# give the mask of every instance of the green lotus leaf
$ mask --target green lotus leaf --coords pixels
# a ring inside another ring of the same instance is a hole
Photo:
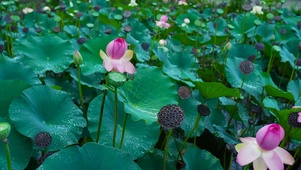
[[[81,84],[86,86],[91,87],[102,90],[103,89],[105,88],[99,83],[104,79],[104,74],[103,74],[96,72],[96,73],[89,75],[83,75],[81,74],[80,76],[81,80]],[[67,71],[70,71],[70,75],[78,84],[78,69],[71,69]]]
[[[20,94],[21,94],[22,91],[30,87],[31,86],[27,83],[23,81],[17,80],[1,80],[0,83],[0,94],[4,94],[6,95],[1,95],[0,100],[0,116],[6,120],[9,120],[8,112],[10,104],[11,104],[12,100]]]
[[[8,144],[10,149],[12,168],[15,169],[25,169],[31,157],[33,149],[31,139],[26,137],[22,135],[17,131],[13,125],[12,124],[10,133],[7,139],[9,143]],[[0,152],[0,167],[6,169],[7,169],[7,160],[5,148],[1,141]],[[4,119],[0,118],[1,121],[4,121]]]
[[[295,58],[294,54],[293,54],[289,51],[288,50],[285,46],[282,46],[279,54],[280,54],[281,58],[281,62],[289,62],[292,67],[295,67],[295,62],[296,58]]]
[[[81,69],[83,75],[89,75],[97,72],[101,73],[105,73],[107,72],[103,65],[103,61],[100,56],[99,52],[102,50],[106,53],[106,48],[107,44],[115,38],[117,38],[113,36],[102,36],[97,38],[88,40],[87,42],[83,44],[79,51],[81,54],[83,58],[83,62],[81,66],[82,71]]]
[[[31,69],[27,68],[25,68],[23,64],[16,62],[13,61],[9,59],[2,62],[0,62],[0,72],[6,74],[0,74],[0,80],[22,80],[27,82],[31,84],[37,84],[41,82]],[[17,69],[11,69],[13,68],[19,68]],[[5,93],[0,93],[3,94]]]
[[[137,160],[137,164],[144,170],[159,170],[164,169],[163,166],[163,151],[159,150],[154,150],[156,151],[146,153],[145,155]],[[174,160],[170,159],[167,159],[166,168],[166,170],[174,170],[175,168],[175,164]]]
[[[31,36],[21,39],[15,47],[15,51],[22,55],[21,61],[27,64],[37,74],[42,74],[46,71],[50,70],[56,73],[62,72],[69,67],[73,60],[72,55],[73,57],[74,50],[70,41],[61,39],[61,38],[55,35],[48,34],[44,36]]]
[[[273,24],[269,24],[266,22],[262,22],[262,24],[261,25],[257,27],[256,32],[256,34],[260,36],[261,37],[263,42],[267,42],[271,40],[271,39],[274,34],[275,25]]]
[[[186,150],[184,155],[183,157],[186,164],[184,170],[190,170],[203,169],[207,169],[222,170],[223,169],[220,163],[220,161],[209,152],[205,150],[201,150],[201,149],[194,147],[192,147],[187,150]]]
[[[224,96],[238,97],[239,99],[240,95],[240,94],[238,89],[229,88],[225,86],[221,83],[215,82],[195,82],[196,88],[199,90],[203,97],[207,99],[212,98],[216,98]]]
[[[220,109],[213,108],[212,110],[211,108],[211,113],[210,115],[205,117],[204,120],[204,127],[209,130],[212,134],[215,133],[215,129],[214,126],[218,126],[222,127],[226,124],[225,117],[225,116]]]
[[[160,109],[164,106],[170,104],[176,104],[178,98],[176,89],[173,83],[169,77],[163,74],[161,70],[155,67],[146,67],[142,68],[138,68],[134,80],[127,81],[120,89],[121,102],[124,102],[125,112],[131,114],[134,120],[138,120],[143,119],[149,125],[157,121],[157,115]]]
[[[264,88],[267,93],[267,95],[270,95],[271,96],[284,98],[294,102],[295,100],[293,94],[289,92],[285,92],[278,88],[271,85],[265,85]]]
[[[106,169],[132,170],[137,170],[141,169],[132,159],[129,154],[117,149],[98,144],[94,143],[88,143],[81,147],[77,146],[72,146],[61,150],[48,157],[43,163],[37,170],[69,169],[93,170]]]
[[[227,60],[226,67],[226,77],[229,83],[233,87],[240,88],[243,82],[242,90],[243,89],[251,95],[259,99],[261,95],[263,86],[261,80],[261,79],[258,75],[257,71],[256,70],[257,65],[254,64],[254,70],[251,74],[247,75],[245,75],[240,71],[239,66],[240,62],[244,61],[243,60],[243,59],[235,57],[231,57],[229,56]]]
[[[231,24],[234,28],[230,30],[231,34],[238,39],[241,40],[243,39],[243,35],[247,33],[252,32],[255,27],[254,21],[258,18],[254,15],[252,15],[244,13],[239,15],[238,15]]]
[[[290,92],[291,92],[291,95],[292,93],[296,102],[298,99],[299,99],[301,91],[301,81],[300,79],[298,80],[292,80],[288,83],[287,87],[287,91]]]
[[[153,51],[156,55],[164,64],[162,69],[164,73],[165,73],[174,79],[182,82],[189,85],[190,86],[195,86],[191,82],[186,80],[198,81],[193,71],[195,71],[198,67],[197,60],[194,56],[194,55],[190,53],[190,48],[188,48],[182,51],[178,52],[165,51],[161,48],[158,48],[153,50]]]
[[[241,58],[246,60],[249,56],[256,55],[257,51],[254,46],[253,46],[246,44],[232,44],[232,46],[228,54],[228,56],[234,57]]]
[[[9,117],[14,123],[18,131],[25,136],[29,137],[34,140],[36,134],[40,132],[48,132],[52,137],[52,142],[48,149],[51,150],[57,150],[69,145],[77,143],[79,138],[81,137],[82,131],[86,125],[86,121],[83,117],[82,111],[71,101],[71,99],[66,92],[55,90],[47,86],[35,86],[30,88],[23,91],[21,95],[15,98],[12,102],[9,109]]]
[[[152,149],[155,145],[158,139],[159,133],[160,133],[159,124],[156,122],[148,126],[147,126],[143,120],[138,121],[134,121],[131,119],[131,115],[125,113],[124,108],[121,102],[118,102],[117,105],[118,109],[117,120],[116,145],[115,145],[117,149],[120,145],[122,135],[122,131],[124,128],[125,132],[124,139],[122,145],[122,150],[127,152],[135,159],[139,158],[146,152]],[[112,147],[112,143],[114,123],[114,100],[112,92],[107,92],[103,114],[102,121],[102,125],[100,133],[99,143]],[[103,95],[98,95],[90,104],[88,110],[88,118],[89,122],[88,127],[92,138],[95,142],[96,137],[100,111],[100,106],[102,101]],[[126,118],[126,126],[123,125]]]

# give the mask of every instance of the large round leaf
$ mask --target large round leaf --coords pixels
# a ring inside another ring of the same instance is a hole
[[[227,60],[226,71],[226,77],[229,83],[233,87],[240,88],[243,82],[242,90],[243,89],[251,95],[255,96],[259,100],[261,95],[263,86],[261,80],[261,79],[258,74],[256,68],[257,67],[255,64],[254,68],[255,67],[254,71],[250,74],[249,75],[245,75],[240,71],[239,66],[240,62],[244,61],[243,59],[231,56],[232,57],[229,56]]]
[[[12,168],[15,169],[25,169],[25,168],[29,162],[30,158],[32,154],[32,143],[30,139],[22,135],[17,131],[13,125],[11,125],[11,130],[9,135],[8,138],[11,157]],[[1,141],[0,152],[0,167],[6,169],[7,169],[7,160],[5,148],[2,142]],[[3,121],[2,117],[1,119],[0,117],[1,122]]]
[[[198,148],[194,147],[192,147],[185,152],[184,157],[183,157],[186,164],[185,168],[183,169],[187,170],[206,169],[222,170],[223,169],[221,165],[220,164],[219,160],[215,157],[209,152],[205,150],[202,150]]]
[[[78,169],[83,170],[107,170],[111,169],[126,170],[140,170],[139,166],[133,162],[132,158],[128,154],[123,152],[120,150],[94,143],[86,143],[83,147],[75,146],[69,147],[62,150],[54,154],[47,158],[43,164],[37,170],[43,170],[64,169],[69,170],[73,169],[74,170]]]
[[[4,62],[0,62],[0,73],[4,73],[5,74],[0,74],[0,80],[23,80],[31,84],[36,84],[40,83],[40,80],[39,80],[37,75],[30,69],[29,68],[25,68],[21,63],[12,61],[13,60],[5,60]],[[17,69],[11,69],[13,68],[19,68]],[[2,92],[1,94],[3,94]]]
[[[9,115],[11,119],[15,124],[18,131],[22,134],[33,139],[37,133],[42,132],[47,132],[51,134],[52,138],[52,142],[50,146],[49,145],[49,150],[57,150],[72,144],[77,143],[81,135],[83,127],[87,126],[86,125],[86,121],[83,117],[82,112],[71,100],[66,92],[54,90],[47,86],[35,86],[28,89],[24,90],[22,94],[13,100],[9,109]]]
[[[157,114],[162,107],[168,104],[177,104],[177,94],[176,89],[173,83],[168,76],[164,75],[158,68],[154,67],[146,67],[137,69],[137,73],[134,80],[126,82],[120,89],[121,94],[125,107],[125,112],[131,114],[134,120],[138,120],[143,119],[148,124],[150,124],[157,121]]]
[[[18,45],[16,45],[15,50],[23,56],[21,59],[22,62],[31,67],[36,74],[41,74],[48,70],[58,73],[63,71],[68,68],[73,61],[72,57],[74,50],[70,41],[62,39],[55,35],[48,34],[44,36],[31,36],[20,40]]]
[[[159,127],[157,123],[147,126],[143,120],[137,121],[133,121],[131,118],[131,114],[127,116],[126,126],[124,126],[124,120],[126,115],[122,103],[118,102],[117,128],[116,141],[116,147],[119,147],[120,141],[121,141],[122,131],[125,127],[125,134],[122,146],[122,150],[126,151],[135,159],[139,158],[146,152],[152,149],[155,145],[158,139],[159,133],[160,132]],[[100,135],[99,143],[109,146],[112,146],[113,131],[114,125],[114,119],[113,115],[114,111],[114,101],[112,93],[108,93],[106,97],[103,115],[102,125]],[[92,138],[95,140],[97,131],[100,109],[100,104],[102,100],[103,96],[101,95],[97,97],[90,103],[88,111],[89,124],[88,127]]]

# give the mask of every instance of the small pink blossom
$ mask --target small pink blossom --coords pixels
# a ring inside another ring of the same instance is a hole
[[[184,6],[188,5],[186,1],[187,0],[179,0],[178,3],[178,5],[184,5]]]
[[[163,15],[160,17],[160,21],[156,21],[156,25],[161,28],[163,27],[167,29],[171,26],[169,25],[171,24],[167,23],[168,19],[168,16],[167,15]]]
[[[238,143],[235,147],[238,153],[236,161],[242,166],[246,165],[253,162],[253,166],[254,170],[265,170],[268,168],[272,170],[284,170],[284,164],[292,165],[295,161],[293,157],[287,151],[282,148],[278,147],[279,143],[280,143],[284,136],[284,131],[282,127],[278,124],[270,124],[261,128],[256,134],[256,138],[252,137],[239,138],[244,143]]]
[[[135,72],[135,68],[131,62],[129,61],[132,59],[133,55],[133,51],[131,50],[127,50],[127,44],[125,40],[121,38],[118,38],[113,40],[107,45],[106,50],[106,55],[101,49],[100,52],[100,56],[103,60],[103,62],[104,66],[107,71],[111,71],[113,70],[122,73],[127,72],[131,74],[133,74]]]

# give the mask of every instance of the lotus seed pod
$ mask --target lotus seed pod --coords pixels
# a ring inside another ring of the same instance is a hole
[[[5,140],[8,136],[10,132],[11,128],[10,124],[6,122],[0,122],[0,138],[1,140]]]
[[[264,45],[263,43],[255,43],[255,48],[259,51],[263,51],[265,46]]]
[[[168,105],[161,108],[157,116],[158,116],[158,122],[163,128],[167,130],[172,129],[178,127],[179,127],[182,122],[184,118],[184,112],[182,108],[174,104],[172,105]]]
[[[188,99],[190,97],[191,93],[191,92],[189,88],[185,86],[181,86],[178,90],[178,94],[181,99]]]
[[[115,87],[119,87],[123,85],[126,80],[126,76],[123,74],[119,72],[110,72],[108,75],[108,80],[109,84]]]
[[[254,68],[254,67],[253,63],[247,60],[243,61],[239,64],[240,71],[244,74],[251,74],[253,72]]]
[[[205,116],[206,116],[210,115],[211,111],[210,110],[208,106],[207,108],[207,106],[203,104],[199,104],[197,107],[197,110],[200,115]]]
[[[291,112],[288,118],[288,122],[292,127],[297,128],[301,128],[301,122],[300,124],[297,120],[299,115],[298,112],[293,112],[292,114]]]
[[[52,142],[52,138],[50,134],[47,132],[40,132],[35,136],[34,140],[34,144],[35,142],[36,146],[40,147],[45,148],[49,146],[50,146],[51,142]]]

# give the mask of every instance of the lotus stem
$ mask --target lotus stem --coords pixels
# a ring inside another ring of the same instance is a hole
[[[114,129],[113,134],[112,145],[114,149],[115,146],[116,135],[117,123],[117,87],[114,87]]]
[[[123,142],[125,133],[127,119],[128,117],[128,113],[126,113],[123,124],[122,134],[121,139],[119,146],[119,149],[123,148],[122,147]]]
[[[104,108],[105,100],[107,92],[107,90],[104,90],[101,104],[100,112],[99,116],[98,125],[96,137],[96,143],[98,143],[100,136],[102,121]]]
[[[164,159],[163,166],[164,168],[162,169],[166,170],[166,166],[167,152],[168,142],[170,137],[172,133],[172,130],[170,129],[167,134],[166,139],[166,140],[164,148],[163,161]]]
[[[8,141],[8,139],[4,139],[3,141],[5,148],[6,152],[7,164],[8,170],[12,170],[11,159],[10,151]]]
[[[83,112],[83,115],[87,122],[88,123],[87,113],[86,112],[84,107],[83,98],[82,92],[81,81],[81,69],[79,64],[78,67],[78,87],[79,91],[80,103],[81,108]]]

